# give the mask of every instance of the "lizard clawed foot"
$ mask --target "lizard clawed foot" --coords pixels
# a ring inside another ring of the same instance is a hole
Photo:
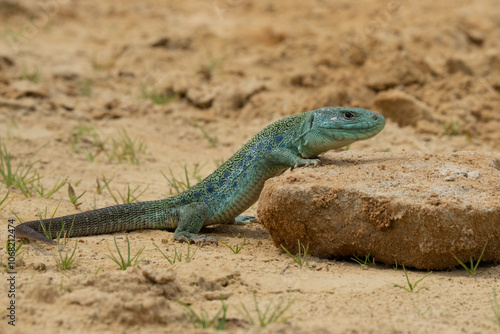
[[[194,234],[188,237],[187,237],[183,235],[180,236],[175,239],[180,242],[193,243],[198,246],[201,247],[206,243],[214,243],[217,247],[218,245],[218,240],[215,238],[207,237],[203,235],[196,235]]]
[[[202,235],[202,236],[194,241],[196,245],[200,246],[198,247],[204,247],[202,246],[206,243],[214,243],[217,247],[218,245],[218,241],[216,238],[206,237]]]
[[[316,167],[321,164],[321,161],[318,159],[301,159],[299,162],[295,163],[295,165],[291,167],[292,172],[295,168],[302,167],[307,167],[311,165],[313,165],[313,167]]]

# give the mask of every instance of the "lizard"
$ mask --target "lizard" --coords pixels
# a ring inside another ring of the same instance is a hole
[[[174,240],[199,243],[210,242],[217,243],[217,239],[198,234],[202,227],[215,224],[248,223],[258,219],[250,216],[237,216],[257,201],[266,180],[284,173],[288,169],[320,165],[318,155],[327,151],[343,147],[357,141],[372,138],[385,127],[385,118],[381,115],[366,109],[351,107],[325,107],[294,115],[275,121],[256,134],[231,157],[211,174],[196,185],[176,195],[159,200],[122,204],[50,219],[29,221],[15,227],[16,239],[32,239],[48,243],[55,244],[54,238],[62,234],[71,237],[86,236],[155,228],[172,229]]]

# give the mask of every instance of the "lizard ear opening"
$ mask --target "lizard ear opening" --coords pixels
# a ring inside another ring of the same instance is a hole
[[[306,130],[310,131],[312,129],[314,120],[315,118],[315,114],[313,111],[308,118],[306,122],[307,126],[308,124],[308,129]]]
[[[305,135],[306,134],[310,131],[312,130],[314,121],[315,119],[315,112],[311,112],[304,121],[304,122],[301,128],[301,136]]]
[[[313,129],[313,125],[315,118],[315,112],[310,112],[308,116],[304,119],[302,126],[300,128],[300,132],[295,135],[297,136],[293,139],[293,143],[297,148],[300,154],[304,154],[306,149],[307,141],[306,135]]]

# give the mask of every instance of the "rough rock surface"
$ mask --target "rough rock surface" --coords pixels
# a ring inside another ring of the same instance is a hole
[[[298,251],[297,241],[309,246],[310,255],[325,257],[373,256],[377,262],[392,264],[396,263],[421,269],[450,269],[458,265],[454,255],[467,263],[470,257],[476,261],[487,243],[482,261],[500,262],[500,153],[459,152],[446,154],[428,154],[416,152],[399,154],[385,153],[362,154],[348,151],[338,154],[327,154],[322,157],[323,167],[300,169],[267,181],[259,201],[258,215],[261,222],[269,231],[275,244],[282,245],[293,253]]]

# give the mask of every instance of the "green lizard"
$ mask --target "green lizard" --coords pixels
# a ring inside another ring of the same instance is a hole
[[[192,242],[217,242],[216,239],[197,234],[203,226],[216,224],[243,223],[251,222],[257,218],[246,216],[237,216],[257,201],[266,180],[283,173],[286,169],[309,166],[317,166],[320,162],[317,156],[326,151],[346,146],[354,142],[371,138],[380,132],[385,126],[385,120],[383,116],[365,109],[344,107],[326,107],[292,116],[273,122],[254,136],[228,160],[210,175],[195,186],[177,195],[159,200],[118,205],[52,219],[30,221],[16,226],[15,231],[18,238],[33,239],[49,243],[56,243],[43,235],[42,223],[52,239],[56,238],[59,232],[68,233],[71,237],[95,235],[152,228],[174,229],[174,240]]]

